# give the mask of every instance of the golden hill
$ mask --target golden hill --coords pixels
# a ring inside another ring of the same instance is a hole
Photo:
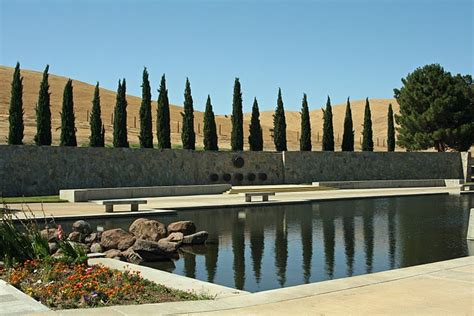
[[[35,117],[35,110],[42,73],[34,71],[22,70],[23,84],[23,100],[25,115],[25,143],[32,143],[36,132]],[[89,135],[88,115],[91,107],[94,85],[78,81],[73,81],[77,135],[79,144],[87,144]],[[394,113],[398,113],[399,107],[394,99],[370,99],[372,115],[375,150],[385,150],[387,120],[386,116],[388,104],[392,102]],[[13,71],[11,67],[0,66],[0,143],[6,143],[8,131],[8,112]],[[49,79],[51,97],[53,133],[53,144],[59,144],[60,111],[62,102],[62,94],[67,78],[50,74]],[[127,99],[128,103],[127,111],[129,140],[130,144],[138,144],[139,125],[138,116],[141,98],[129,95]],[[102,118],[106,129],[106,143],[112,143],[112,115],[115,102],[115,92],[105,89],[101,89]],[[288,150],[299,150],[300,113],[287,110],[286,114]],[[355,134],[356,148],[360,148],[360,139],[362,128],[365,100],[351,101]],[[216,120],[219,133],[219,148],[230,148],[230,135],[231,127],[230,116],[217,115]],[[313,150],[320,150],[322,134],[322,113],[321,109],[311,111]],[[345,104],[333,105],[334,127],[336,146],[339,151],[342,138]],[[261,122],[264,134],[265,150],[271,150],[275,149],[270,134],[273,123],[273,112],[264,110],[261,114]],[[178,130],[181,125],[181,117],[182,107],[175,105],[171,105],[170,110],[172,134],[172,144],[177,145],[182,144]],[[197,137],[197,147],[202,146],[203,112],[195,112],[195,126]],[[245,144],[247,142],[250,113],[244,113]],[[156,102],[152,103],[154,121],[156,113]],[[249,109],[251,105],[243,105]]]

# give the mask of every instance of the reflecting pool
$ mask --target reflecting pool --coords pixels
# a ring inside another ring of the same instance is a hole
[[[253,292],[375,272],[467,256],[469,252],[469,245],[465,238],[470,207],[474,207],[474,196],[463,196],[436,195],[428,196],[364,199],[321,202],[307,204],[238,208],[229,208],[206,210],[181,211],[175,216],[156,217],[165,224],[178,220],[190,220],[196,223],[198,230],[208,230],[209,238],[205,246],[183,248],[179,260],[174,262],[146,264],[156,268],[198,279]],[[121,227],[126,229],[134,219],[90,220],[90,224],[103,226],[107,229]]]

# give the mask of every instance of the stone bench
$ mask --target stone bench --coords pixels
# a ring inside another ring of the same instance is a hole
[[[134,212],[139,210],[139,204],[147,204],[147,200],[123,199],[119,199],[121,200],[112,200],[94,201],[95,203],[100,204],[105,206],[105,211],[108,213],[112,213],[114,205],[127,205],[127,204],[131,205],[131,211],[135,211]]]
[[[252,202],[252,197],[256,196],[260,196],[262,197],[262,201],[264,201],[264,202],[269,200],[269,196],[275,196],[275,192],[247,192],[249,193],[245,193],[245,201],[248,202]]]
[[[212,185],[188,185],[166,186],[138,187],[126,187],[104,188],[64,189],[60,191],[60,199],[66,200],[70,202],[81,202],[107,200],[122,199],[130,199],[154,197],[169,196],[184,196],[193,195],[216,194],[221,194],[231,189],[231,184],[214,184]]]

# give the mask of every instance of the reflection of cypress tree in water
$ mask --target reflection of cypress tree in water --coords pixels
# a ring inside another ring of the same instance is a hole
[[[390,202],[388,212],[388,226],[389,248],[389,259],[390,267],[391,269],[395,268],[396,243],[396,224],[395,219],[396,213],[395,206],[393,202],[393,199],[389,199]]]
[[[232,247],[234,258],[233,269],[234,267],[234,277],[235,287],[240,290],[244,289],[245,277],[245,234],[244,236],[245,228],[245,222],[242,220],[235,220],[232,232]]]
[[[312,210],[305,210],[305,212],[301,214],[301,220],[300,224],[302,245],[303,259],[303,265],[304,277],[305,283],[309,283],[311,275],[311,271],[312,249],[312,241],[313,225]]]
[[[364,245],[366,257],[366,273],[372,273],[373,263],[374,239],[374,214],[375,208],[373,207],[368,209],[364,210],[363,215],[363,221],[364,241]]]
[[[205,256],[205,263],[208,276],[208,282],[209,282],[213,283],[214,281],[215,276],[217,267],[218,256],[219,246],[218,239],[212,241],[212,243],[208,242],[206,245],[206,249],[207,249]]]
[[[288,244],[287,235],[286,218],[285,211],[280,209],[275,211],[276,226],[275,247],[275,263],[277,270],[277,274],[279,283],[282,288],[286,281],[286,273],[288,253]]]
[[[347,270],[347,276],[353,276],[354,253],[355,255],[354,247],[355,249],[354,217],[352,214],[345,214],[343,217],[343,229],[344,239],[345,251]]]
[[[263,225],[264,221],[258,216],[258,210],[253,211],[248,213],[247,219],[250,224],[250,242],[251,252],[253,264],[253,268],[257,284],[260,282],[261,274],[261,268],[262,260],[264,249],[264,229]]]
[[[182,255],[183,253],[184,265],[184,272],[186,276],[191,278],[195,278],[196,268],[196,257],[195,255],[188,252],[184,252],[183,250]]]
[[[325,208],[321,208],[320,214],[321,216],[323,227],[323,232],[324,246],[326,266],[326,272],[329,279],[332,279],[334,275],[334,271],[335,235],[334,214],[334,210]]]

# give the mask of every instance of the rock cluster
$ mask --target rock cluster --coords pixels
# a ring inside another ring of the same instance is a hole
[[[72,226],[72,232],[68,235],[67,240],[73,245],[82,247],[88,253],[102,253],[107,258],[112,258],[138,264],[144,261],[158,261],[174,259],[178,259],[179,255],[178,251],[181,246],[188,245],[204,244],[208,237],[208,232],[204,231],[196,232],[196,227],[194,223],[190,221],[180,221],[171,223],[167,227],[158,221],[144,218],[139,218],[132,223],[127,232],[123,229],[119,228],[112,229],[101,232],[94,232],[88,222],[81,220],[74,222]],[[55,256],[60,256],[61,254],[57,244],[58,239],[61,238],[60,233],[57,228],[48,228],[41,231],[41,234],[48,239],[50,251]]]

